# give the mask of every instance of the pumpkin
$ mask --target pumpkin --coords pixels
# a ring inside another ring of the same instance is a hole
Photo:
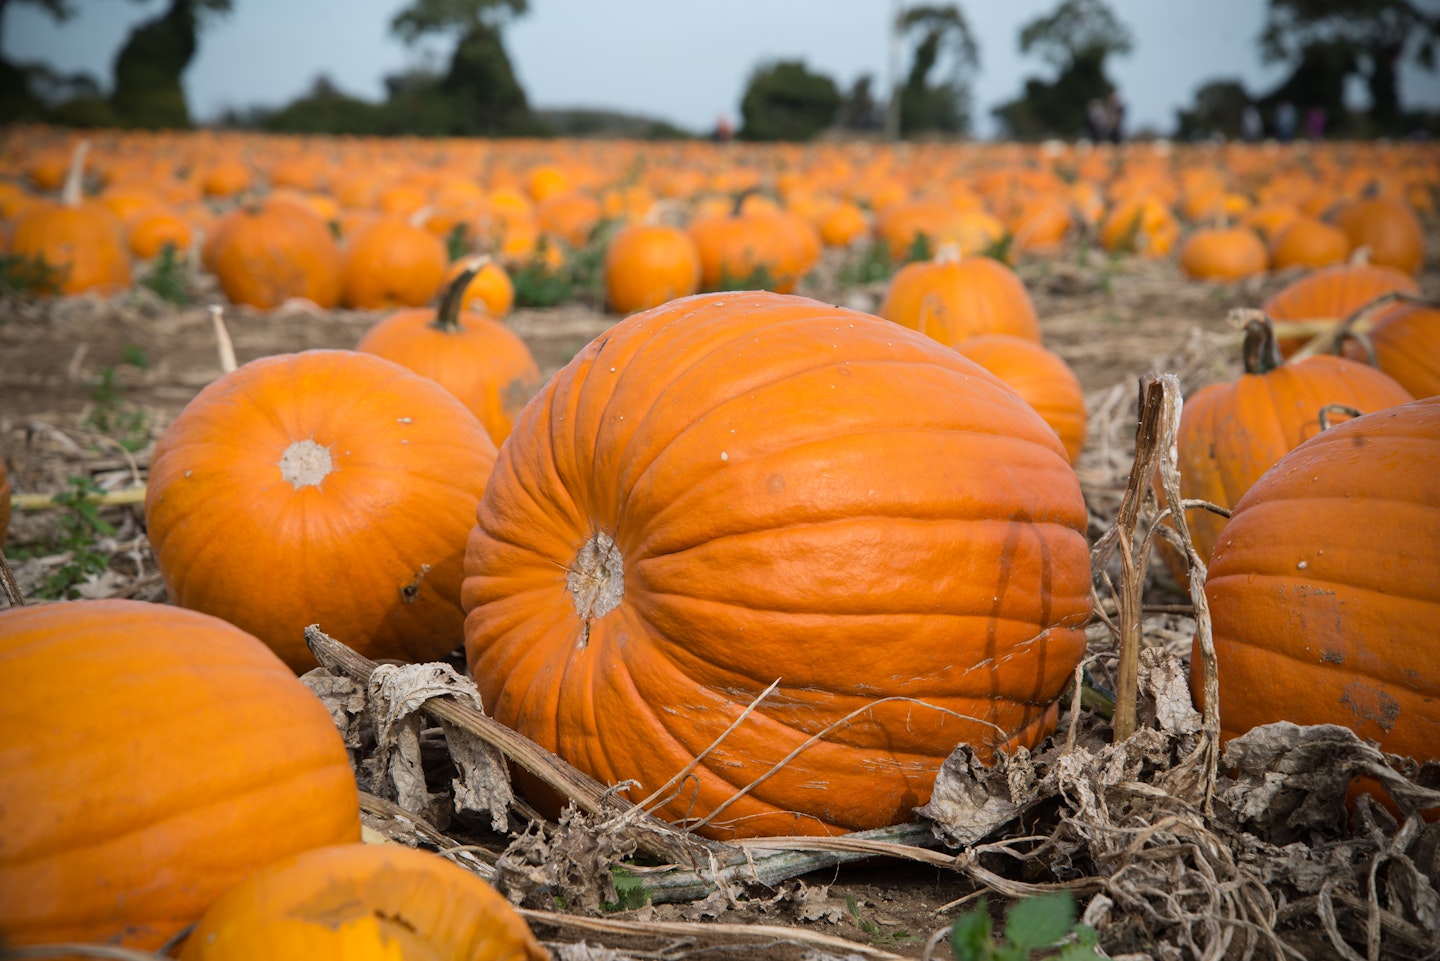
[[[346,306],[362,309],[379,309],[409,306],[418,307],[427,304],[444,285],[449,261],[444,243],[426,230],[395,217],[383,217],[368,224],[350,239],[344,252],[342,298]]]
[[[416,308],[395,313],[376,324],[363,336],[356,349],[389,359],[438,383],[460,400],[480,421],[497,447],[510,434],[515,418],[539,386],[540,374],[531,352],[520,337],[496,320],[474,313],[462,313],[461,302],[468,295],[473,277],[489,263],[486,257],[484,266],[473,261],[451,282],[438,308]]]
[[[205,195],[211,197],[229,197],[249,189],[254,181],[249,167],[240,160],[221,160],[207,169],[202,176],[201,186]]]
[[[224,618],[263,639],[297,672],[315,666],[303,640],[303,628],[313,623],[370,657],[422,661],[442,657],[460,642],[462,621],[458,593],[465,539],[496,451],[481,422],[439,384],[378,356],[350,351],[318,350],[254,360],[205,387],[167,428],[153,451],[145,509],[149,539],[173,602]]]
[[[1372,264],[1391,266],[1410,275],[1419,274],[1424,258],[1424,239],[1422,227],[1414,211],[1402,201],[1377,197],[1342,205],[1332,217],[1336,225],[1345,232],[1353,248],[1366,247]]]
[[[738,725],[668,794],[661,816],[692,819],[710,836],[829,833],[905,822],[928,797],[941,761],[963,740],[988,762],[996,751],[1037,743],[1055,725],[1057,698],[1084,649],[1090,590],[1084,502],[1062,444],[1040,417],[992,374],[927,337],[859,312],[765,291],[686,297],[622,320],[585,348],[532,399],[500,454],[468,545],[463,596],[468,667],[493,715],[607,784],[636,780],[636,801],[684,773],[732,723]],[[778,677],[780,688],[741,720],[742,712]]]
[[[281,202],[239,207],[220,222],[208,245],[208,261],[229,301],[266,310],[276,308],[293,298],[308,299],[323,308],[334,307],[340,298],[342,257],[328,226],[314,212],[294,203]]]
[[[1424,760],[1440,760],[1440,588],[1440,484],[1440,398],[1426,398],[1343,422],[1308,440],[1282,459],[1241,498],[1216,548],[1204,590],[1211,610],[1219,674],[1221,735],[1227,738],[1281,719],[1304,725],[1332,723],[1348,726],[1386,751]],[[1192,666],[1192,688],[1200,698],[1201,684]]]
[[[763,287],[779,292],[787,292],[793,289],[800,276],[799,256],[795,248],[795,235],[787,229],[790,225],[772,210],[753,213],[738,212],[728,215],[702,217],[691,222],[687,230],[700,256],[702,287],[708,290]]]
[[[1188,278],[1221,281],[1234,281],[1265,272],[1269,258],[1265,245],[1253,231],[1244,227],[1214,227],[1195,230],[1182,247],[1179,257],[1181,269]]]
[[[193,231],[188,221],[175,211],[162,206],[149,209],[136,214],[129,222],[128,241],[131,253],[140,258],[147,259],[157,256],[167,245],[183,252],[189,248],[193,235]]]
[[[6,679],[0,706],[0,923],[0,940],[12,945],[64,942],[112,942],[154,950],[189,925],[227,888],[260,867],[305,849],[359,840],[358,793],[343,741],[320,701],[259,640],[216,618],[179,608],[125,600],[94,600],[0,610],[0,672]]]
[[[390,961],[430,959],[449,961],[541,961],[550,957],[511,905],[484,881],[441,856],[395,844],[346,844],[314,849],[272,864],[231,888],[208,909],[181,949],[180,961],[251,961],[258,958],[301,959],[308,961]]]
[[[541,233],[551,236],[574,248],[584,247],[588,242],[592,232],[601,221],[602,213],[600,202],[588,193],[566,192],[546,197],[538,203],[535,213],[537,224]]]
[[[954,245],[940,250],[934,260],[909,263],[892,277],[879,311],[880,316],[927,335],[950,347],[973,337],[993,333],[1009,334],[1040,342],[1041,336],[1036,312],[1025,286],[1010,268],[988,257],[962,258]]]
[[[990,334],[968,339],[956,345],[956,350],[997,376],[1039,413],[1061,440],[1072,465],[1078,461],[1087,432],[1087,412],[1083,390],[1075,373],[1061,357],[1032,340],[1007,334]]]
[[[1440,394],[1440,309],[1433,306],[1408,304],[1389,311],[1369,330],[1368,339],[1374,351],[1376,365],[1399,383],[1417,399]],[[1356,356],[1357,352],[1347,349],[1347,355]]]
[[[1273,236],[1269,246],[1270,267],[1277,270],[1293,267],[1322,267],[1342,263],[1350,253],[1350,241],[1343,231],[1316,218],[1301,216],[1294,219]]]
[[[1312,356],[1296,363],[1282,363],[1269,320],[1256,318],[1247,323],[1243,348],[1244,372],[1236,381],[1202,387],[1185,402],[1177,435],[1178,457],[1182,498],[1206,500],[1228,510],[1284,455],[1320,431],[1320,409],[1338,403],[1369,413],[1411,401],[1412,396],[1386,374],[1365,364],[1327,355]],[[1186,514],[1196,552],[1207,562],[1220,536],[1226,519],[1199,507]],[[1162,556],[1178,583],[1186,583],[1183,563],[1167,542],[1162,542]]]
[[[37,203],[24,207],[16,218],[10,236],[9,253],[46,264],[57,272],[54,293],[70,295],[92,290],[108,292],[129,287],[132,279],[129,258],[120,221],[103,205],[82,203],[82,180],[88,145],[83,142],[75,150],[60,203]]]
[[[820,218],[817,225],[824,245],[828,247],[846,247],[869,234],[870,224],[863,209],[853,201],[841,200],[832,205]]]
[[[464,293],[461,310],[480,313],[497,320],[503,319],[510,313],[514,303],[515,293],[513,282],[504,268],[497,262],[487,259],[473,275]],[[453,281],[470,267],[470,259],[461,259],[452,264],[447,277],[447,284]]]
[[[1286,285],[1264,302],[1262,310],[1275,321],[1325,320],[1334,325],[1383,294],[1394,292],[1418,293],[1418,286],[1412,277],[1392,267],[1359,263],[1346,264],[1316,270]],[[1279,345],[1282,355],[1287,356],[1300,348],[1308,338],[1281,338]]]
[[[701,277],[700,253],[686,231],[660,223],[634,223],[622,228],[610,241],[603,264],[603,272],[608,304],[614,312],[626,314],[655,307],[670,300],[695,293],[700,289]]]
[[[1145,257],[1153,258],[1167,256],[1179,235],[1179,222],[1161,199],[1151,196],[1140,196],[1120,201],[1107,214],[1100,227],[1100,240],[1103,247],[1110,252],[1133,252]]]

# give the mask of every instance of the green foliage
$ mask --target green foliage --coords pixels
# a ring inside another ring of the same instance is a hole
[[[518,16],[528,13],[528,0],[414,0],[400,12],[391,20],[391,29],[407,46],[430,34],[469,30],[476,23],[498,24],[508,14]]]
[[[862,252],[843,263],[839,272],[839,279],[842,285],[847,287],[889,280],[895,272],[887,241],[881,240],[867,246]]]
[[[614,865],[611,870],[612,879],[619,899],[615,902],[603,904],[601,909],[613,912],[618,911],[635,910],[645,906],[650,900],[650,894],[645,888],[640,877],[622,865]]]
[[[1035,950],[1053,948],[1073,934],[1075,939],[1048,956],[1060,961],[1094,961],[1103,957],[1098,950],[1098,940],[1092,928],[1075,923],[1075,899],[1069,891],[1037,896],[1018,901],[1009,908],[1002,938],[996,941],[986,900],[982,898],[975,908],[958,918],[951,927],[951,948],[956,961],[1027,961]]]
[[[742,126],[738,136],[751,141],[807,141],[836,121],[842,98],[831,77],[812,72],[800,61],[784,61],[761,66],[750,77],[741,104]]]
[[[906,251],[904,260],[905,264],[931,260],[935,255],[935,248],[928,234],[918,231]]]
[[[988,257],[1008,266],[1015,238],[1011,232],[1007,231],[982,250],[982,256]]]
[[[457,223],[448,233],[445,241],[448,258],[453,262],[466,256],[471,250],[468,226],[464,223]]]
[[[861,913],[859,903],[854,895],[846,894],[846,903],[848,911],[855,920],[858,928],[876,944],[890,944],[914,942],[920,940],[917,936],[903,929],[887,929],[873,920],[865,918]]]
[[[116,534],[115,528],[99,515],[100,506],[93,498],[103,492],[89,475],[69,477],[67,489],[56,494],[52,500],[63,508],[53,532],[40,547],[16,551],[17,559],[61,553],[70,555],[65,563],[45,579],[35,591],[36,596],[54,601],[79,597],[77,587],[108,569],[109,557],[98,549],[97,538]]]
[[[130,452],[141,450],[150,439],[150,416],[141,409],[125,402],[116,383],[115,369],[108,367],[101,370],[99,376],[88,383],[91,405],[90,410],[81,423],[82,427],[109,436]],[[126,360],[139,368],[148,366],[148,358],[137,348],[127,345]]]
[[[1238,138],[1242,132],[1242,120],[1245,109],[1253,100],[1241,81],[1237,79],[1219,79],[1207,82],[1197,89],[1192,107],[1177,111],[1177,138],[1185,139],[1218,133],[1230,138]]]
[[[911,58],[911,67],[900,93],[900,126],[903,135],[930,130],[952,133],[967,132],[970,126],[970,77],[979,64],[979,48],[966,20],[955,4],[913,6],[902,16],[901,27],[905,34],[918,36]],[[928,78],[943,54],[951,61],[948,79],[932,85]]]
[[[750,273],[744,275],[732,274],[727,268],[722,268],[719,282],[715,288],[716,292],[729,291],[756,290],[773,290],[776,283],[775,278],[766,266],[762,264],[755,267]]]
[[[187,128],[191,124],[181,79],[198,49],[197,35],[202,15],[229,12],[231,0],[171,0],[169,7],[160,15],[137,26],[117,56],[114,68],[114,91],[111,102],[117,117],[126,125],[148,129]]]
[[[174,244],[166,243],[162,248],[149,273],[141,280],[141,284],[155,293],[162,299],[170,303],[183,306],[191,303],[193,299],[190,288],[189,274],[184,257],[177,250]]]
[[[16,254],[0,255],[0,294],[30,294],[57,295],[64,280],[64,270],[45,261],[43,257],[31,258]]]

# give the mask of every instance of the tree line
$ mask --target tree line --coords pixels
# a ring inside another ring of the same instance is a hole
[[[306,93],[282,107],[229,111],[221,124],[285,132],[450,136],[618,135],[645,138],[688,136],[688,132],[658,121],[602,111],[536,111],[518,82],[503,41],[504,26],[529,12],[529,0],[412,0],[389,24],[394,35],[412,47],[431,37],[448,37],[456,44],[445,69],[413,69],[385,77],[386,97],[378,102],[350,96],[322,75]],[[1354,136],[1393,135],[1424,129],[1440,132],[1435,115],[1408,114],[1401,108],[1398,75],[1405,62],[1433,70],[1440,19],[1409,0],[1269,0],[1259,48],[1266,62],[1286,65],[1287,76],[1271,90],[1251,92],[1236,78],[1208,80],[1178,115],[1174,132],[1180,137],[1249,135],[1258,121],[1283,135],[1284,117],[1302,111],[1327,118],[1327,133]],[[964,136],[974,127],[972,85],[981,63],[981,49],[958,3],[908,5],[894,26],[909,55],[893,104],[876,92],[873,75],[861,75],[843,92],[834,79],[795,59],[761,64],[751,73],[742,96],[739,138],[805,140],[833,127],[876,137],[889,129],[903,137]],[[181,79],[197,52],[202,31],[232,10],[232,0],[171,0],[161,14],[135,27],[115,60],[109,94],[89,74],[63,75],[40,63],[17,63],[0,56],[0,122],[35,121],[69,125],[177,129],[192,126]],[[1046,72],[1027,78],[1018,96],[990,110],[1007,136],[1019,139],[1097,136],[1097,105],[1121,103],[1106,63],[1133,51],[1135,38],[1103,0],[1061,0],[1054,9],[1021,26],[1018,51],[1045,63]],[[29,3],[62,22],[74,14],[74,0],[0,0],[0,31],[10,6]],[[1372,105],[1363,116],[1352,115],[1344,106],[1344,88],[1356,78],[1367,87]],[[1118,136],[1119,117],[1110,113],[1108,130]]]

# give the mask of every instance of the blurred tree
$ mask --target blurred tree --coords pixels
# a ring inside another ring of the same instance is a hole
[[[979,49],[968,23],[956,4],[924,5],[911,8],[902,15],[901,26],[906,37],[917,37],[908,74],[900,93],[900,123],[902,136],[929,129],[958,134],[968,131],[971,122],[970,76],[979,64]],[[937,84],[929,84],[929,77],[943,53],[948,54],[950,69],[948,78]]]
[[[1266,22],[1261,38],[1261,52],[1267,61],[1290,63],[1314,76],[1345,65],[1348,73],[1364,76],[1371,98],[1370,118],[1379,132],[1398,133],[1403,125],[1398,88],[1398,69],[1408,56],[1427,71],[1435,68],[1436,40],[1440,38],[1440,14],[1426,12],[1410,0],[1269,0]],[[1337,109],[1340,104],[1314,103],[1296,99],[1299,104]],[[1295,93],[1303,94],[1304,88],[1297,83]]]
[[[1065,0],[1050,14],[1031,21],[1020,30],[1019,47],[1022,54],[1035,53],[1057,70],[1054,80],[1027,79],[1023,96],[994,108],[993,112],[1009,129],[1011,135],[1023,138],[1050,136],[1078,137],[1086,128],[1086,106],[1093,100],[1102,100],[1116,90],[1103,69],[1109,56],[1128,54],[1134,47],[1130,31],[1115,15],[1103,0]]]
[[[463,134],[522,134],[542,132],[543,128],[531,111],[501,40],[501,29],[510,17],[528,13],[528,0],[415,0],[395,16],[390,27],[406,44],[413,45],[431,34],[459,34],[448,71],[429,88],[423,84],[401,84],[391,87],[391,104],[421,121],[426,133]]]
[[[190,120],[181,78],[198,50],[197,33],[206,18],[230,12],[232,0],[171,0],[169,7],[162,14],[137,26],[117,56],[114,65],[114,88],[111,98],[111,105],[118,120],[125,125],[152,129],[189,127]]]
[[[1218,79],[1207,82],[1197,89],[1192,107],[1177,110],[1177,139],[1185,140],[1219,133],[1231,139],[1241,136],[1245,109],[1254,101],[1239,79]]]
[[[808,140],[836,121],[842,99],[831,77],[811,72],[801,61],[786,61],[761,66],[752,73],[741,103],[742,126],[738,137],[748,140]]]
[[[848,129],[866,131],[879,129],[881,125],[881,111],[872,91],[874,80],[873,75],[866,73],[856,78],[849,92],[845,96],[841,106],[840,123]]]
[[[0,123],[38,119],[43,115],[45,108],[43,101],[31,88],[26,67],[11,61],[3,55],[3,46],[0,46]],[[24,4],[38,7],[58,22],[63,22],[73,15],[73,7],[69,0],[0,0],[0,43],[2,45],[6,11]]]

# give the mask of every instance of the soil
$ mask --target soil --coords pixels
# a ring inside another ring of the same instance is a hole
[[[70,476],[86,472],[106,487],[123,488],[145,467],[149,444],[197,392],[221,373],[214,327],[206,305],[219,296],[198,277],[195,305],[175,308],[144,288],[114,297],[0,301],[0,447],[16,494],[49,494],[63,490]],[[1022,263],[1019,268],[1036,302],[1046,345],[1072,365],[1094,407],[1118,390],[1126,394],[1117,414],[1119,440],[1133,428],[1137,377],[1172,362],[1197,328],[1216,342],[1235,333],[1226,316],[1232,307],[1255,306],[1292,276],[1268,276],[1229,286],[1184,281],[1172,261],[1117,260],[1076,247],[1053,259]],[[828,897],[818,920],[802,921],[793,905],[721,914],[719,921],[764,924],[798,924],[903,956],[922,957],[928,938],[969,906],[948,907],[977,890],[959,875],[917,865],[868,862],[807,876],[804,883]],[[316,348],[351,348],[380,314],[293,305],[268,313],[227,305],[223,316],[239,363],[270,354]],[[505,321],[528,343],[546,378],[617,319],[581,303],[542,309],[518,309]],[[105,508],[121,542],[105,578],[88,593],[165,599],[144,545],[140,509],[133,506]],[[836,279],[846,254],[833,252],[801,293],[859,310],[876,310],[884,283],[843,290]],[[5,548],[12,559],[47,542],[59,511],[17,510]],[[733,945],[708,949],[702,943],[662,956],[814,957],[792,945],[738,949]],[[1239,349],[1212,352],[1188,374],[1187,393],[1206,381],[1233,376]],[[33,560],[18,565],[22,585],[30,589],[41,578]],[[637,952],[642,946],[591,934],[588,941]],[[1421,280],[1425,293],[1440,294],[1440,273],[1432,268]],[[1112,482],[1102,466],[1081,477],[1091,486]],[[684,918],[682,907],[656,909],[655,920]],[[542,937],[575,940],[576,934],[541,930]]]

